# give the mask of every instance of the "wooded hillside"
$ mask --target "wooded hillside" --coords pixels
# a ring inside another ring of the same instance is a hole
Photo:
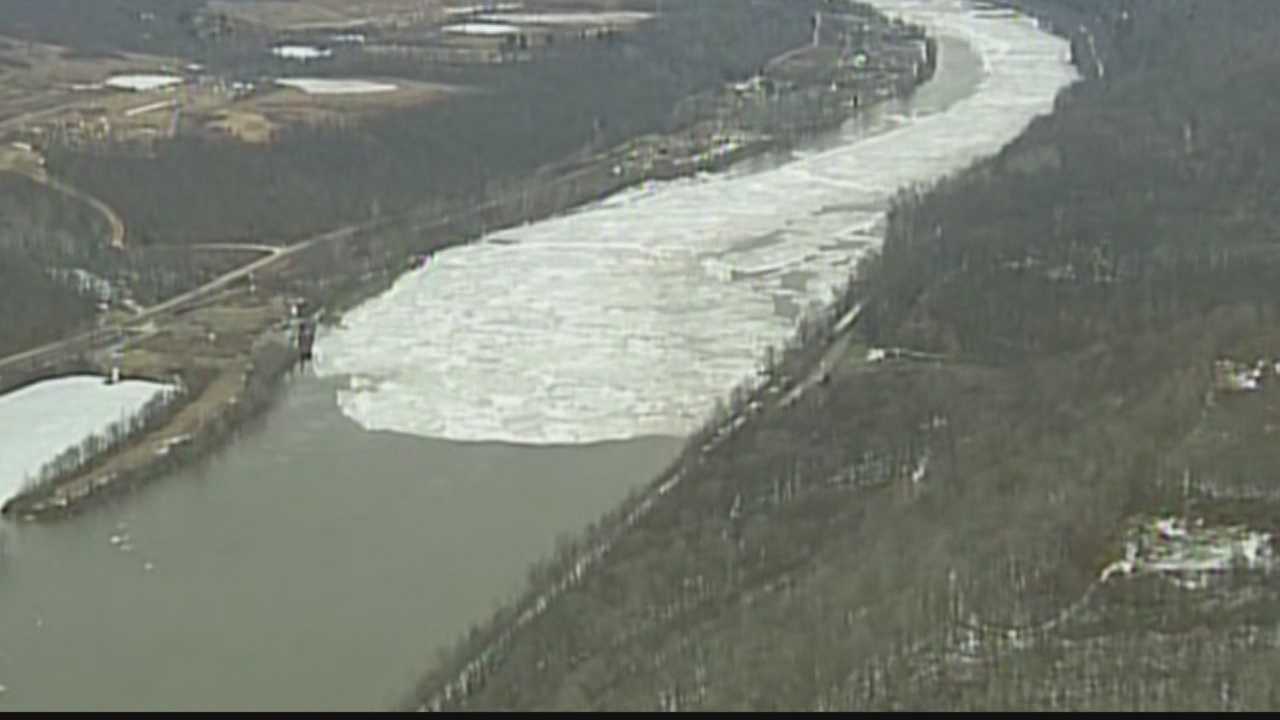
[[[484,631],[472,632],[442,662],[465,673],[432,675],[411,703],[439,700],[445,677],[466,677],[465,701],[455,689],[443,707],[525,709],[1262,710],[1280,703],[1280,591],[1272,545],[1280,524],[1275,435],[1280,429],[1280,353],[1276,172],[1280,13],[1272,2],[1025,0],[1017,5],[1078,12],[1091,26],[1104,71],[1061,96],[1057,109],[993,159],[932,187],[907,190],[894,205],[883,256],[867,265],[855,293],[868,307],[858,329],[866,343],[834,368],[831,382],[789,409],[768,411],[710,452],[691,442],[682,481],[621,535],[604,558],[502,646],[485,654]],[[567,575],[605,531],[598,529],[550,563]],[[940,359],[867,362],[866,349],[907,348]],[[553,587],[547,573],[533,576],[534,595]]]

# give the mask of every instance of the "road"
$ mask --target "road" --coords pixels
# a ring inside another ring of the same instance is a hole
[[[203,243],[183,246],[187,249],[195,251],[220,252],[257,252],[272,255],[277,255],[284,252],[285,248],[269,245],[246,243]]]
[[[837,337],[808,376],[793,388],[780,402],[783,407],[791,406],[816,385],[822,382],[831,369],[847,352],[853,340],[853,336],[848,331],[856,322],[863,312],[863,305],[859,304],[844,315],[834,328]]]
[[[50,176],[42,170],[39,174],[23,173],[37,182],[40,182],[71,197],[78,199],[94,208],[106,219],[110,227],[110,247],[117,249],[124,249],[126,233],[126,227],[120,216],[106,203]]]
[[[51,176],[44,168],[43,158],[35,151],[22,151],[21,160],[17,162],[5,162],[3,169],[23,176],[38,184],[43,185],[87,204],[104,217],[110,227],[110,237],[109,244],[112,248],[123,249],[126,233],[126,227],[121,217],[106,203],[74,187]]]
[[[123,324],[114,328],[89,331],[37,348],[4,358],[0,358],[0,372],[51,358],[64,353],[82,352],[95,346],[105,344],[118,337],[126,331],[135,328],[164,314],[205,298],[255,273],[260,272],[281,261],[318,243],[353,234],[358,228],[348,227],[283,248],[272,248],[271,254],[227,273],[200,287],[155,305],[143,309]],[[251,250],[259,246],[246,246]]]
[[[213,244],[195,247],[200,249],[263,251],[270,254],[228,272],[197,288],[141,310],[126,322],[113,328],[102,328],[89,331],[21,353],[0,359],[0,373],[50,359],[62,354],[81,352],[111,343],[127,331],[136,329],[160,316],[205,299],[256,273],[261,273],[299,253],[321,243],[345,240],[359,232],[389,222],[384,220],[345,226],[284,247],[258,244]],[[411,226],[414,230],[449,223],[452,218],[444,217],[421,221]],[[489,207],[490,203],[480,209]]]

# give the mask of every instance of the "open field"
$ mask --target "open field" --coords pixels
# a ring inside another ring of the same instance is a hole
[[[28,42],[0,36],[0,133],[20,127],[28,122],[43,118],[68,105],[78,105],[86,96],[75,87],[100,83],[113,74],[135,72],[155,72],[165,67],[172,67],[179,61],[169,58],[131,54],[118,54],[107,57],[77,57],[69,49],[36,42]]]
[[[295,124],[327,123],[375,112],[415,107],[441,99],[448,87],[421,82],[395,81],[396,92],[324,94],[277,88],[272,78],[240,83],[217,71],[188,66],[189,59],[115,52],[90,56],[67,47],[0,36],[0,138],[16,134],[23,139],[43,143],[51,134],[74,143],[150,140],[192,130],[231,136],[250,143],[269,142],[277,130]],[[513,47],[539,47],[556,40],[571,40],[607,28],[625,28],[652,17],[646,3],[617,0],[563,0],[553,3],[462,3],[439,0],[288,1],[278,0],[211,0],[203,16],[225,16],[256,27],[261,35],[283,41],[289,33],[309,35],[312,43],[326,43],[328,38],[313,33],[361,28],[370,32],[367,42],[359,35],[363,55],[410,55],[452,62],[499,62],[513,59]],[[173,77],[173,85],[141,83],[137,87],[103,86],[122,75]],[[507,27],[509,31],[476,35],[449,31],[479,21],[487,28]],[[377,78],[351,77],[362,82],[387,82]]]
[[[383,92],[332,92],[343,88],[327,88],[329,92],[311,92],[275,85],[252,88],[234,86],[216,78],[185,78],[180,85],[133,90],[102,86],[110,77],[137,72],[155,73],[175,66],[177,61],[154,58],[94,61],[64,59],[65,49],[37,45],[29,57],[30,68],[0,73],[0,134],[18,133],[23,139],[40,140],[54,134],[94,141],[127,141],[171,136],[175,131],[198,129],[232,136],[247,142],[267,142],[278,128],[297,123],[312,124],[390,110],[419,106],[442,99],[450,90],[448,86],[404,80],[384,81],[371,78],[351,79],[351,90],[361,90],[364,84],[393,85],[395,89]],[[17,51],[0,49],[0,59]],[[14,158],[0,158],[1,163]]]
[[[72,85],[99,82],[109,75],[130,72],[155,72],[167,67],[172,68],[180,62],[175,58],[126,53],[116,53],[91,57],[77,54],[64,47],[0,36],[0,79],[6,87],[17,87],[29,90],[43,90],[56,86],[62,90],[70,90]]]

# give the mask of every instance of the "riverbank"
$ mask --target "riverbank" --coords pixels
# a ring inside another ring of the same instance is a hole
[[[305,297],[313,307],[323,307],[330,318],[391,286],[413,259],[472,241],[491,230],[546,218],[644,183],[720,171],[749,158],[783,150],[815,133],[835,127],[858,111],[907,92],[931,77],[937,54],[919,30],[902,25],[894,35],[887,21],[881,65],[865,82],[817,87],[797,86],[785,111],[786,127],[770,112],[758,112],[751,122],[745,109],[771,106],[767,96],[740,103],[738,86],[721,89],[740,112],[741,125],[773,123],[774,135],[726,124],[724,117],[699,122],[674,135],[643,137],[586,159],[571,160],[543,170],[533,178],[495,189],[489,202],[444,213],[444,219],[415,217],[394,218],[330,233],[227,288],[198,307],[185,306],[134,334],[119,362],[126,376],[169,381],[177,375],[193,391],[173,421],[137,439],[118,456],[101,458],[87,471],[56,479],[8,501],[2,512],[30,521],[58,520],[162,475],[178,465],[214,451],[242,421],[268,407],[275,383],[297,360],[283,331],[289,298]],[[794,51],[778,61],[780,67],[798,54]]]
[[[1071,44],[1071,60],[1085,79],[1100,80],[1105,78],[1106,68],[1104,57],[1110,42],[1107,26],[1086,13],[1074,11],[1069,7],[1051,1],[1041,0],[988,0],[993,7],[1020,12],[1036,19],[1042,28],[1048,32],[1068,40]]]
[[[754,421],[797,404],[812,389],[827,382],[829,364],[848,349],[848,342],[861,312],[858,286],[851,283],[838,300],[798,331],[781,354],[770,353],[777,363],[766,367],[761,377],[738,386],[729,393],[730,403],[687,440],[677,459],[650,483],[591,526],[585,534],[559,546],[555,556],[535,567],[530,576],[536,580],[524,593],[518,605],[499,609],[483,629],[475,630],[452,649],[449,660],[425,677],[407,702],[399,709],[438,712],[464,709],[469,698],[484,688],[486,679],[503,663],[517,632],[542,616],[559,597],[583,583],[595,566],[604,562],[613,548],[687,478],[694,476],[702,466],[714,462],[717,454],[725,452],[725,446]]]
[[[283,338],[262,337],[255,345],[247,363],[231,362],[215,367],[211,365],[187,370],[177,374],[185,389],[184,398],[196,398],[174,404],[159,422],[149,423],[139,436],[125,441],[119,449],[92,459],[65,476],[24,490],[3,504],[3,513],[28,521],[53,521],[68,518],[91,507],[91,503],[110,499],[135,490],[177,468],[202,459],[221,448],[243,424],[267,410],[278,393],[280,379],[295,365],[296,353]],[[132,379],[157,380],[160,373],[133,374]]]

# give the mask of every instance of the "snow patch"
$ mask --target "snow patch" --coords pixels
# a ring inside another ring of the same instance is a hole
[[[107,88],[135,91],[148,91],[166,88],[178,85],[183,82],[182,78],[176,76],[164,74],[129,74],[113,76],[107,79],[104,84]]]
[[[449,34],[480,36],[497,36],[519,34],[522,30],[514,25],[494,23],[462,23],[441,27],[442,32]]]
[[[1239,570],[1272,570],[1275,564],[1271,534],[1240,526],[1205,526],[1202,521],[1192,524],[1181,518],[1170,517],[1139,521],[1127,534],[1125,545],[1125,557],[1110,564],[1102,573],[1101,580],[1105,582],[1113,577],[1140,574],[1159,574],[1187,589],[1198,589],[1206,586],[1213,575]]]
[[[396,85],[355,79],[284,78],[275,80],[277,85],[296,89],[308,94],[319,95],[366,94],[392,92],[398,89]]]
[[[478,13],[513,10],[519,10],[524,6],[520,3],[501,3],[495,4],[491,2],[486,2],[485,4],[444,8],[443,12],[446,16],[471,15]]]
[[[34,477],[47,462],[91,435],[103,433],[113,422],[130,417],[156,396],[170,387],[150,382],[127,381],[107,386],[99,376],[77,376],[42,382],[0,397],[0,501],[7,500],[21,490],[28,477]]]
[[[334,52],[330,49],[307,45],[280,45],[272,48],[270,53],[279,58],[307,62],[314,60],[331,58]]]

